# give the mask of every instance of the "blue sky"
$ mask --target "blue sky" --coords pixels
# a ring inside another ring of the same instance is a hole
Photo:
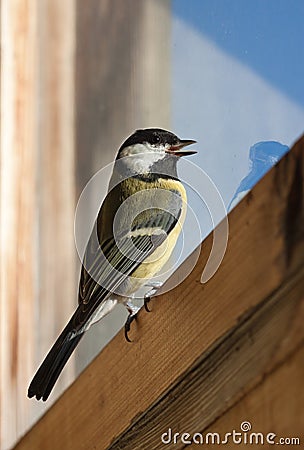
[[[221,48],[255,70],[264,78],[283,91],[295,101],[304,106],[304,59],[303,55],[304,43],[304,1],[298,0],[173,0],[173,13],[186,21],[217,44]]]
[[[251,147],[260,142],[274,141],[291,146],[304,130],[304,0],[172,0],[173,17],[172,26],[172,129],[181,137],[197,140],[198,154],[190,159],[208,174],[217,187],[227,207],[242,180],[249,172],[249,152]],[[207,217],[206,211],[188,189],[189,202],[194,209],[202,228],[202,236],[207,235],[214,226]],[[193,179],[191,171],[180,162],[180,173],[184,178]],[[187,248],[194,248],[200,240],[194,236],[192,245]]]

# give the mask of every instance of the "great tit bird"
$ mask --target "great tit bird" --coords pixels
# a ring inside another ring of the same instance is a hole
[[[56,381],[73,351],[88,328],[103,317],[120,301],[128,308],[129,315],[125,325],[125,334],[127,341],[131,322],[135,318],[139,308],[132,304],[132,295],[142,286],[149,285],[149,281],[157,274],[168,260],[176,243],[186,212],[186,191],[177,174],[177,162],[180,157],[197,153],[191,149],[187,151],[185,147],[196,142],[192,140],[181,140],[174,134],[161,128],[139,129],[123,143],[118,151],[109,185],[108,193],[100,209],[87,244],[80,275],[78,307],[37,371],[28,389],[28,396],[46,401]],[[148,311],[147,304],[150,297],[145,297],[145,306]]]

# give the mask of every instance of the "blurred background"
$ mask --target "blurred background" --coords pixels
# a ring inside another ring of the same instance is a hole
[[[257,172],[260,177],[287,149],[277,152],[278,145],[290,146],[303,131],[304,117],[304,3],[300,0],[203,0],[54,0],[1,0],[1,183],[0,187],[1,329],[0,361],[1,417],[1,449],[9,449],[42,414],[124,324],[126,313],[119,307],[100,324],[89,331],[62,374],[47,405],[27,399],[27,387],[36,369],[76,306],[80,263],[74,243],[74,218],[77,201],[83,189],[96,172],[114,159],[121,142],[138,127],[160,127],[170,129],[182,138],[196,139],[199,152],[192,161],[207,173],[216,185],[227,208],[237,191],[247,191],[248,182],[239,187],[244,178],[256,182],[259,177],[251,176],[254,164],[251,157],[266,158],[269,147],[276,154]],[[187,255],[214,226],[189,188],[189,200],[201,225],[201,236],[194,235],[185,249]],[[182,176],[190,169],[181,167]],[[104,178],[102,190],[109,181]],[[275,144],[264,146],[269,140]]]

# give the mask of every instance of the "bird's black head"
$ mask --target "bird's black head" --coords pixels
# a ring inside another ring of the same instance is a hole
[[[192,151],[188,151],[178,152],[186,146],[196,142],[192,140],[182,140],[173,133],[169,131],[163,129],[157,128],[149,128],[147,129],[141,129],[137,130],[130,136],[126,140],[120,147],[118,157],[125,156],[129,153],[132,153],[132,148],[140,145],[144,146],[149,150],[150,148],[156,150],[156,151],[162,149],[168,151],[174,152],[178,156],[182,156],[185,154],[193,154],[197,152]],[[145,150],[143,146],[141,150]]]
[[[197,151],[187,150],[183,148],[196,142],[192,140],[183,140],[179,138],[172,132],[158,128],[149,128],[135,131],[120,147],[117,157],[118,160],[123,160],[128,168],[136,174],[148,174],[152,171],[159,171],[162,169],[166,169],[173,174],[176,173],[176,167],[177,157],[195,154]]]
[[[154,147],[157,147],[169,145],[174,145],[179,142],[179,138],[173,133],[163,129],[157,128],[150,128],[146,129],[141,129],[137,130],[130,136],[125,141],[120,148],[120,152],[125,148],[131,147],[138,144],[149,144]]]

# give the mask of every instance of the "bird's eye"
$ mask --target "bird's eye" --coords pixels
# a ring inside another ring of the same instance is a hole
[[[159,135],[155,135],[154,138],[154,143],[159,143],[160,141],[160,136]]]

